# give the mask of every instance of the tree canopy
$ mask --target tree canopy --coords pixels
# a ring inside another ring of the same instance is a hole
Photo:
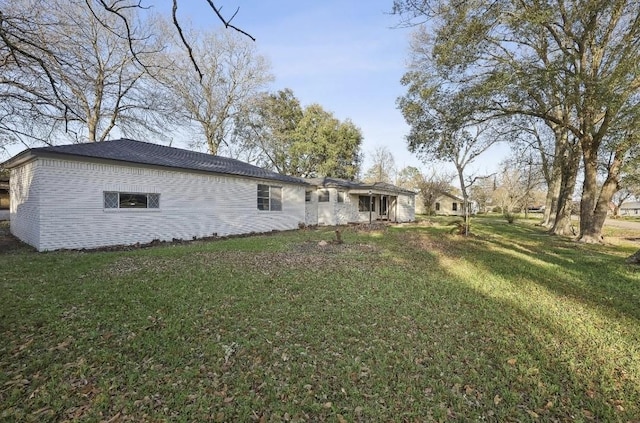
[[[640,55],[640,2],[629,0],[597,1],[561,1],[509,0],[500,2],[433,0],[395,0],[394,11],[402,16],[406,24],[418,24],[419,43],[413,52],[423,58],[417,71],[421,76],[434,71],[446,89],[465,94],[466,102],[487,118],[524,115],[539,119],[557,132],[557,143],[568,142],[567,146],[556,150],[568,186],[575,183],[575,154],[581,159],[584,171],[581,206],[580,239],[587,242],[597,242],[601,237],[601,231],[609,202],[618,184],[621,168],[628,156],[629,148],[638,143],[637,126],[640,115],[639,77]],[[598,178],[600,169],[604,169],[604,178]]]
[[[258,164],[264,167],[273,169],[281,173],[295,176],[308,177],[326,176],[349,179],[354,179],[358,173],[360,165],[360,148],[362,141],[361,131],[349,120],[341,121],[317,104],[311,104],[303,108],[291,89],[287,89],[269,94],[265,94],[252,105],[252,113],[236,125],[245,150],[253,153]]]

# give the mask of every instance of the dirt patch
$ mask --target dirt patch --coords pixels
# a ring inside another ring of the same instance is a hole
[[[188,268],[195,266],[199,268],[215,268],[222,263],[243,269],[248,269],[267,276],[274,276],[291,269],[325,270],[344,267],[347,262],[350,268],[370,268],[369,261],[358,260],[360,256],[378,255],[380,251],[378,247],[366,244],[340,244],[330,243],[326,245],[321,245],[316,241],[308,241],[301,244],[296,244],[291,247],[291,251],[279,252],[255,252],[233,251],[197,252],[186,257],[174,258],[142,257],[123,257],[118,259],[109,266],[108,273],[116,277],[150,270],[154,272],[182,274]]]
[[[0,221],[0,254],[8,253],[19,250],[27,250],[31,248],[25,244],[18,239],[10,233],[10,227],[8,221]]]

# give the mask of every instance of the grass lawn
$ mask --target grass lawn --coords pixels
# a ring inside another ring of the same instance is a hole
[[[344,229],[344,244],[319,246],[317,241],[334,239],[331,229],[305,230],[271,235],[117,252],[59,252],[39,254],[22,247],[0,254],[0,421],[9,421],[409,421],[640,421],[640,269],[623,263],[640,245],[618,239],[613,246],[581,245],[547,235],[530,221],[519,220],[511,226],[500,218],[474,218],[471,237],[452,236],[447,228],[431,221],[373,232]]]

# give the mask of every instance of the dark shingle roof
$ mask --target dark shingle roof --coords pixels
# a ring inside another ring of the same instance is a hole
[[[363,190],[382,191],[410,194],[415,195],[415,192],[390,184],[382,182],[367,183],[352,181],[338,178],[325,177],[319,178],[306,179],[312,184],[321,187],[332,187]]]
[[[299,184],[307,184],[298,178],[280,174],[234,159],[150,143],[126,139],[119,139],[103,142],[65,145],[49,147],[35,148],[23,151],[5,163],[10,167],[12,162],[18,162],[21,157],[30,154],[34,156],[49,155],[62,155],[89,158],[111,160],[135,164],[139,164],[234,175]]]

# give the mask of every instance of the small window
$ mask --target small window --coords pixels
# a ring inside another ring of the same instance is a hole
[[[329,202],[330,200],[330,194],[328,190],[322,190],[318,191],[318,201],[321,202]]]
[[[118,208],[119,202],[119,193],[117,192],[104,192],[104,208],[107,209]]]
[[[345,192],[343,191],[338,191],[337,194],[337,202],[340,203],[344,203],[345,201]]]
[[[453,204],[452,202],[452,211],[457,211],[458,209],[458,205],[455,201]]]
[[[305,193],[305,202],[312,202],[312,195],[313,191],[309,190],[306,190]]]
[[[258,184],[257,191],[257,207],[259,210],[272,211],[282,211],[282,187],[276,186],[271,186],[263,184]]]
[[[158,209],[160,205],[160,194],[156,193],[139,193],[117,192],[103,192],[104,208],[107,209],[127,209],[131,208],[140,209],[147,209],[149,208]]]
[[[435,209],[436,211],[440,211],[440,204],[441,203],[437,202],[435,204]]]

